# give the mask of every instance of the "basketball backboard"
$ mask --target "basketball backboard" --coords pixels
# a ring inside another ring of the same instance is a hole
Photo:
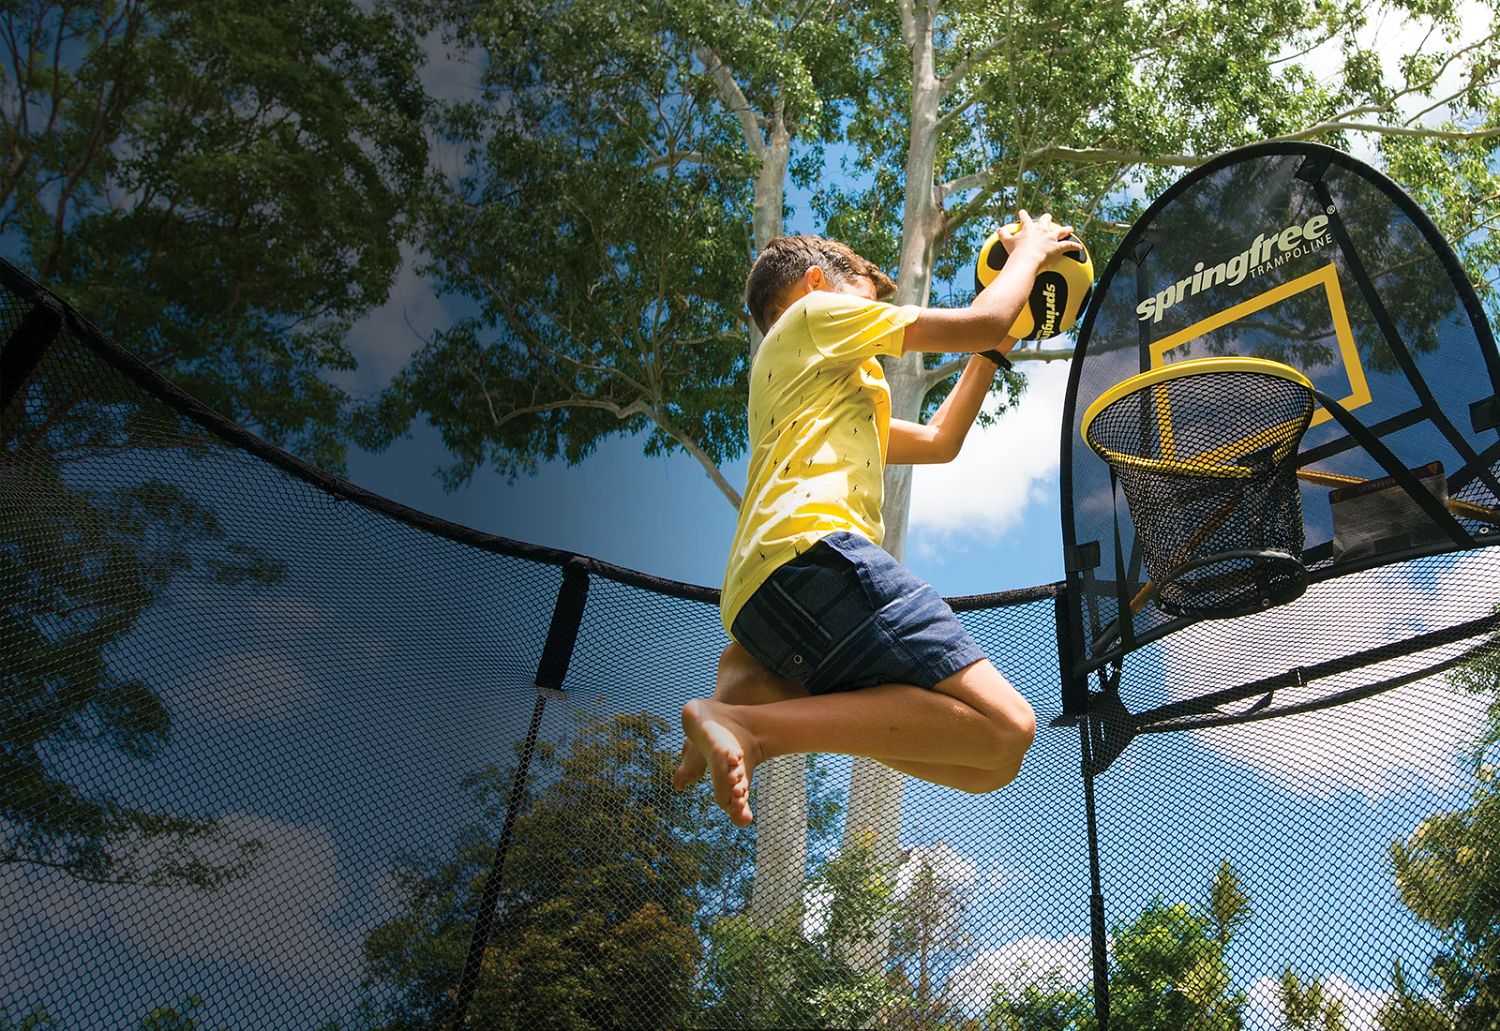
[[[1370,568],[1500,542],[1500,403],[1500,361],[1482,308],[1450,248],[1415,203],[1388,179],[1339,151],[1309,144],[1264,144],[1223,155],[1176,183],[1139,218],[1103,272],[1079,335],[1061,431],[1062,524],[1071,612],[1063,646],[1064,675],[1076,680],[1192,622],[1150,603],[1133,613],[1129,601],[1148,587],[1129,509],[1108,467],[1080,437],[1080,421],[1093,400],[1130,377],[1183,360],[1240,355],[1277,361],[1302,372],[1329,403],[1318,407],[1297,454],[1306,567],[1313,585]],[[1397,519],[1414,476],[1431,486],[1436,462],[1453,519]],[[1380,495],[1390,504],[1334,505],[1329,494]]]

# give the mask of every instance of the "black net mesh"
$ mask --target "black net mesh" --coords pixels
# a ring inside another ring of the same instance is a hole
[[[1123,488],[1151,584],[1131,604],[1137,611],[1150,594],[1172,616],[1226,617],[1258,611],[1296,599],[1305,589],[1307,577],[1302,563],[1303,521],[1295,468],[1296,449],[1313,412],[1312,395],[1303,385],[1285,377],[1248,371],[1202,371],[1142,385],[1103,407],[1083,429],[1088,444],[1112,466]]]
[[[1363,669],[1326,674],[1354,693],[1346,706],[1301,713],[1298,684],[1201,709],[1205,690],[1173,655],[1229,647],[1317,657],[1312,639],[1266,643],[1253,620],[1200,625],[1128,656],[1131,706],[1158,710],[1145,726],[1101,693],[1083,727],[1059,720],[1058,586],[953,601],[961,620],[1038,712],[1040,730],[1018,780],[1001,791],[975,796],[898,776],[871,761],[819,755],[779,761],[757,770],[752,828],[730,827],[703,784],[674,793],[682,703],[709,693],[723,637],[713,592],[501,540],[418,515],[303,467],[184,399],[70,315],[34,367],[18,334],[6,342],[0,535],[0,1026],[79,1028],[860,1028],[1097,1028],[1096,954],[1116,1028],[1284,1028],[1313,990],[1341,1006],[1345,1027],[1407,1027],[1405,1013],[1480,1020],[1493,993],[1496,791],[1492,776],[1470,759],[1494,697],[1481,630],[1387,658],[1379,676],[1409,683],[1362,698]],[[1409,610],[1425,626],[1488,616],[1496,581],[1475,552],[1409,586],[1461,611],[1451,619]],[[13,334],[43,296],[10,275],[0,318]],[[1091,923],[1090,815],[1097,816],[1102,918]],[[554,631],[554,614],[582,602],[575,639]],[[1190,634],[1244,624],[1217,644]],[[1465,671],[1468,681],[1418,673],[1430,666]],[[1453,996],[1476,970],[1480,987]]]

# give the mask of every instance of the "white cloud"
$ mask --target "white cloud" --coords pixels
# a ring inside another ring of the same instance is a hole
[[[1342,974],[1321,975],[1326,998],[1343,1003],[1343,1026],[1349,1031],[1377,1031],[1375,1019],[1381,1007],[1389,997],[1389,992],[1361,988]],[[1274,977],[1263,977],[1252,984],[1247,993],[1248,1001],[1245,1012],[1245,1031],[1278,1031],[1285,1026],[1279,979]]]
[[[302,599],[290,597],[272,599],[262,596],[254,596],[247,602],[248,607],[258,620],[270,624],[277,624],[302,630],[322,630],[337,625],[337,621],[332,613]]]
[[[390,642],[381,635],[361,633],[357,629],[364,623],[349,612],[340,612],[288,595],[282,596],[261,596],[250,599],[247,604],[255,620],[271,635],[273,628],[282,635],[279,639],[289,651],[318,642],[317,635],[336,638],[339,644],[355,650],[365,660],[373,663],[388,660],[394,651]]]
[[[275,651],[222,653],[199,658],[193,666],[176,677],[169,693],[174,704],[207,714],[218,720],[250,724],[271,723],[294,717],[321,694],[321,687],[301,667]]]
[[[1070,987],[1086,986],[1092,979],[1092,945],[1087,935],[1059,938],[1029,936],[1007,943],[998,949],[985,952],[954,970],[947,981],[947,993],[952,1002],[970,1012],[976,1012],[987,1006],[997,985],[1004,998],[1016,998],[1028,986],[1050,978]]]
[[[230,814],[219,820],[227,848],[236,841],[257,840],[264,844],[250,873],[210,893],[173,889],[96,889],[99,902],[108,913],[115,933],[146,956],[203,958],[249,964],[286,974],[331,974],[353,979],[362,969],[359,931],[336,927],[335,914],[345,903],[345,890],[337,875],[336,848],[331,834],[321,825],[300,826],[249,814]]]
[[[452,322],[447,310],[432,289],[432,284],[418,273],[416,266],[427,259],[404,243],[401,249],[402,263],[385,303],[368,314],[352,327],[344,340],[359,365],[352,371],[326,373],[329,381],[357,395],[373,394],[386,386],[407,361],[435,331],[448,328]]]
[[[896,895],[904,900],[924,866],[930,868],[937,884],[948,890],[958,890],[970,887],[978,881],[978,871],[973,863],[942,841],[931,845],[910,849],[908,857],[897,870]]]
[[[482,52],[476,48],[461,48],[443,39],[443,30],[434,30],[421,41],[425,62],[420,71],[420,77],[427,96],[435,100],[450,102],[476,99],[480,88]]]
[[[986,876],[984,890],[985,895],[1003,891],[1010,891],[1033,887],[1037,884],[1037,877],[1030,871],[1017,867],[1002,866],[994,867]]]
[[[1160,644],[1168,692],[1175,701],[1199,696],[1215,688],[1280,673],[1486,615],[1496,593],[1474,585],[1495,582],[1495,554],[1489,548],[1460,555],[1430,583],[1418,583],[1404,566],[1373,570],[1320,584],[1294,604],[1243,618],[1205,623],[1167,638]],[[1436,788],[1454,783],[1458,758],[1481,726],[1485,710],[1483,699],[1452,690],[1441,675],[1332,709],[1228,727],[1192,731],[1199,743],[1230,761],[1248,765],[1297,795],[1324,797],[1351,789],[1373,801],[1418,782]],[[1276,705],[1324,697],[1457,654],[1474,642],[1460,642],[1317,681],[1305,688],[1278,690]],[[1202,678],[1211,670],[1219,682],[1208,683]]]
[[[976,424],[967,436],[960,456],[952,463],[914,466],[909,520],[915,532],[909,539],[918,556],[931,559],[958,541],[988,541],[1019,524],[1028,507],[1057,497],[1060,420],[1067,385],[1069,362],[1025,364],[1029,384],[1017,407],[1001,415],[998,424],[986,429]],[[994,411],[995,400],[986,401],[987,411]]]
[[[329,831],[321,825],[297,825],[249,814],[227,814],[220,819],[221,840],[196,849],[205,862],[233,862],[239,842],[254,840],[263,844],[250,873],[209,892],[180,887],[86,884],[54,870],[13,867],[0,868],[0,896],[10,901],[0,909],[0,941],[20,942],[42,937],[117,943],[145,960],[206,960],[247,965],[297,981],[357,982],[363,971],[361,943],[365,928],[342,926],[336,915],[348,904],[346,888],[338,877],[335,843]],[[14,983],[23,976],[15,965],[20,959],[5,955],[3,980]]]
[[[954,893],[959,899],[979,882],[979,871],[972,862],[944,842],[937,842],[932,845],[913,847],[896,871],[895,895],[898,900],[906,900],[924,864],[929,867],[938,886]],[[829,894],[814,886],[805,889],[803,897],[804,909],[801,932],[807,939],[814,939],[826,930],[831,899]],[[833,850],[827,858],[833,861],[839,854],[839,850]]]

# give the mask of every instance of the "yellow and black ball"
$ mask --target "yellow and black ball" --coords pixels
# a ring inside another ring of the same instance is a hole
[[[1092,296],[1094,272],[1091,258],[1086,248],[1079,251],[1062,252],[1051,257],[1038,272],[1028,301],[1007,335],[1018,339],[1041,339],[1057,335],[1070,329],[1082,315]],[[992,282],[1004,267],[1008,254],[1001,242],[1001,233],[1014,234],[1021,227],[1016,223],[1009,223],[996,230],[983,244],[976,266],[975,283],[976,293]]]

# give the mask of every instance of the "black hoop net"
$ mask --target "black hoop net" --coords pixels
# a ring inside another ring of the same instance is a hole
[[[1088,444],[1109,464],[1123,487],[1156,602],[1175,616],[1228,617],[1266,609],[1300,597],[1308,580],[1302,563],[1303,519],[1295,466],[1297,446],[1313,413],[1312,395],[1305,386],[1284,376],[1251,371],[1215,371],[1210,368],[1139,386],[1105,406],[1084,429]]]

